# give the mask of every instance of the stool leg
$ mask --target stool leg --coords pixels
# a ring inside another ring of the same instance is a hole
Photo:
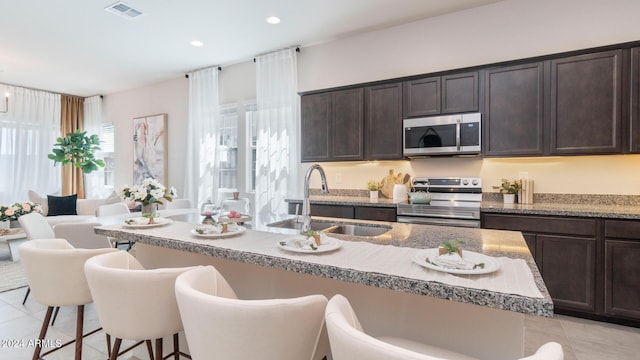
[[[53,326],[56,320],[60,307],[56,307],[55,310],[54,315],[53,313],[53,318],[51,322],[52,327]]]
[[[75,360],[82,360],[83,331],[84,306],[85,305],[79,305],[77,308],[77,317],[76,330],[75,353]]]
[[[111,354],[109,360],[116,360],[118,356],[122,339],[118,338],[116,338],[113,349],[111,350]]]
[[[156,349],[155,359],[158,360],[163,360],[163,347],[162,338],[155,339]]]
[[[28,287],[23,300],[22,305],[24,305],[25,304],[28,297],[30,293],[30,287]]]
[[[179,360],[180,356],[179,341],[178,333],[177,333],[173,335],[174,357],[174,360]]]
[[[110,359],[111,353],[111,336],[109,334],[105,333],[106,337],[106,341],[107,345],[108,354],[107,354]]]
[[[154,357],[153,352],[151,340],[146,340],[145,342],[146,344],[150,360],[153,360]]]
[[[39,336],[39,341],[35,348],[32,360],[37,360],[40,358],[40,354],[42,349],[42,342],[45,338],[46,334],[54,307],[50,306],[49,306],[46,313]]]

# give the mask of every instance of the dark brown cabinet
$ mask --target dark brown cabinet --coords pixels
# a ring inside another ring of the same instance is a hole
[[[363,104],[364,100],[362,88],[356,88],[345,90],[332,92],[332,119],[331,123],[332,127],[331,134],[331,159],[335,161],[358,160],[363,160],[364,156],[363,135]]]
[[[551,60],[550,139],[550,154],[556,155],[605,154],[622,153],[622,50],[613,50]]]
[[[364,94],[363,87],[345,90],[335,91],[312,94],[302,96],[301,101],[301,162],[364,160],[364,148],[363,144],[364,132]]]
[[[311,216],[316,216],[365,220],[396,222],[396,208],[386,207],[355,206],[347,205],[312,204],[310,210]],[[300,212],[302,205],[295,203],[289,203],[288,208],[289,214],[296,214],[296,206]]]
[[[479,93],[479,77],[478,72],[469,72],[436,77],[430,77],[407,81],[404,82],[404,100],[403,105],[405,118],[437,115],[445,114],[478,111]]]
[[[630,119],[630,132],[629,136],[630,148],[630,152],[635,153],[640,153],[640,48],[633,48],[631,51],[631,68],[630,75],[631,79],[630,102],[631,106]]]
[[[598,230],[597,219],[561,217],[491,214],[482,214],[482,228],[522,231],[528,246],[532,253],[557,310],[565,310],[589,313],[594,313],[598,311],[597,288],[597,238]]]
[[[605,220],[605,313],[614,316],[635,319],[640,319],[640,221],[622,220]]]
[[[331,93],[320,93],[302,96],[301,100],[301,158],[302,162],[324,161],[329,161],[331,157],[330,149],[331,143],[330,139],[331,123]]]
[[[396,160],[403,159],[402,144],[402,83],[394,83],[384,85],[365,87],[365,135],[364,139],[365,147],[365,160]]]
[[[530,64],[510,66],[485,70],[485,82],[484,133],[484,156],[532,156],[544,154],[545,86],[545,68],[543,61]]]

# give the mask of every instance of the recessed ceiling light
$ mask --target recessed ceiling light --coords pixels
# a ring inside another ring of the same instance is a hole
[[[202,47],[204,45],[202,41],[197,40],[193,40],[192,42],[191,40],[191,45],[195,47]]]
[[[279,24],[281,20],[280,19],[279,17],[275,16],[271,16],[266,19],[266,21],[270,24]]]

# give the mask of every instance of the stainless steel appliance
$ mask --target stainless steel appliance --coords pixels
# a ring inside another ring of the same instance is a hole
[[[397,222],[406,223],[468,227],[480,228],[480,210],[482,198],[482,182],[480,178],[470,177],[445,177],[435,178],[415,177],[412,182],[413,191],[428,191],[431,196],[431,204],[421,204],[399,203],[397,207]]]
[[[462,155],[466,154],[477,155],[481,153],[481,113],[469,113],[452,115],[405,119],[403,121],[403,154],[407,157],[442,155]]]

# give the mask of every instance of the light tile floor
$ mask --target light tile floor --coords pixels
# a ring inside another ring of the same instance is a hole
[[[541,345],[548,341],[557,341],[563,345],[566,360],[640,360],[640,329],[564,316],[557,316],[551,319],[532,316],[527,316],[525,320],[525,354],[530,355]],[[34,348],[27,346],[8,346],[10,340],[22,340],[37,339],[42,321],[47,307],[37,304],[31,295],[23,307],[22,302],[26,288],[0,293],[0,359],[30,359]],[[60,339],[63,343],[75,337],[75,308],[66,307],[61,309],[54,327],[48,331],[48,339]],[[83,346],[83,360],[107,359],[106,342],[104,332],[100,331],[85,338]],[[88,304],[85,308],[85,333],[100,326],[93,306]],[[50,360],[62,360],[73,359],[74,346],[70,345],[46,357]],[[120,359],[138,359],[137,357],[127,354]],[[123,343],[123,348],[130,345],[131,341]]]

